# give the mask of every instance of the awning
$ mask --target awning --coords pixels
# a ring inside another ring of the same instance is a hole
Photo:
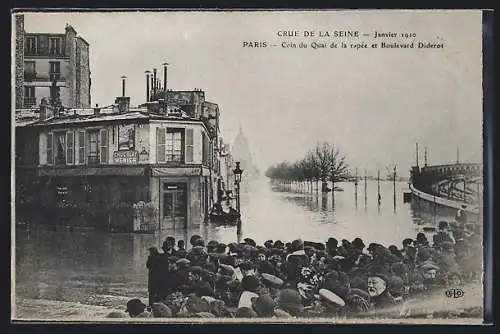
[[[184,168],[174,167],[159,167],[155,168],[152,168],[152,176],[168,176],[172,177],[177,176],[201,176],[201,168],[199,167],[188,167]]]
[[[127,166],[101,166],[99,167],[87,167],[65,168],[49,168],[47,167],[39,169],[38,176],[140,176],[145,175],[145,167]]]

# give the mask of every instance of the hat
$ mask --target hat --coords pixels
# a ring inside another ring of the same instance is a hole
[[[185,268],[190,266],[191,261],[185,258],[182,258],[178,260],[175,263],[178,267]]]
[[[302,239],[296,239],[294,240],[293,240],[290,246],[294,251],[300,250],[304,249],[304,241],[303,243]]]
[[[267,240],[264,242],[264,246],[267,248],[271,248],[273,245],[273,240]]]
[[[353,247],[357,249],[362,249],[366,246],[365,245],[361,238],[357,237],[358,238],[355,238],[352,242]]]
[[[274,286],[281,286],[284,284],[283,280],[271,274],[266,273],[262,273],[261,275],[263,279],[264,282]]]
[[[326,243],[329,248],[333,248],[337,247],[338,243],[338,240],[334,238],[330,237],[327,242],[328,243]]]
[[[345,306],[345,304],[344,300],[337,295],[331,291],[326,289],[320,289],[319,292],[319,294],[321,298],[329,303],[333,304],[340,307]]]
[[[417,235],[416,240],[420,242],[423,241],[427,241],[427,239],[424,233],[420,232]]]
[[[241,307],[237,309],[235,316],[237,318],[254,318],[258,317],[258,314],[250,308],[246,307]]]
[[[398,276],[391,276],[390,278],[389,276],[388,284],[387,284],[389,291],[393,294],[399,295],[402,294],[403,290],[404,283],[402,278]]]
[[[136,298],[135,298],[128,301],[127,304],[126,312],[129,313],[133,313],[138,314],[143,312],[146,307],[146,306],[140,299]]]
[[[210,240],[212,241],[209,241],[207,245],[206,244],[207,247],[214,248],[218,246],[220,244],[216,241],[214,240]]]
[[[254,297],[251,299],[252,305],[254,309],[259,315],[264,316],[269,316],[273,314],[274,312],[275,304],[273,299],[268,295],[265,294],[258,297]]]
[[[294,309],[300,312],[304,310],[304,306],[302,304],[301,297],[298,291],[290,289],[284,289],[280,291],[279,298],[279,303],[280,307],[289,308]]]
[[[284,248],[285,245],[284,244],[281,240],[278,240],[274,242],[274,247],[277,248],[281,249]]]
[[[168,318],[172,317],[172,311],[169,307],[164,304],[160,302],[156,302],[158,303],[153,303],[151,306],[152,312],[154,317],[164,317]]]
[[[242,280],[242,284],[243,290],[254,292],[259,286],[259,282],[257,278],[255,276],[251,275],[246,275],[248,276],[244,276]]]
[[[254,247],[256,246],[256,242],[252,239],[250,238],[246,238],[245,237],[244,242],[247,244]]]
[[[201,239],[202,237],[199,235],[195,234],[191,236],[190,241],[191,245],[194,245],[197,239]]]

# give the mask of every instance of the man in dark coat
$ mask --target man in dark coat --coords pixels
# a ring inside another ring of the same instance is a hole
[[[149,306],[156,302],[160,300],[159,298],[160,292],[160,287],[162,279],[161,274],[161,267],[160,269],[161,261],[161,255],[156,247],[150,247],[149,250],[150,253],[147,260],[146,265],[148,269],[148,286],[149,302]]]

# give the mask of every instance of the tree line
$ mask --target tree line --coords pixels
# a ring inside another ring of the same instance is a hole
[[[315,148],[308,150],[302,159],[292,162],[285,161],[269,167],[266,171],[265,175],[275,181],[288,182],[311,182],[322,183],[322,191],[328,191],[327,182],[331,181],[333,185],[337,182],[345,181],[350,178],[350,174],[349,167],[346,161],[346,157],[334,144],[326,142],[322,142],[317,144]]]

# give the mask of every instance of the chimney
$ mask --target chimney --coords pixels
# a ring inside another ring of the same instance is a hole
[[[125,97],[125,86],[126,76],[123,76],[121,77],[122,81],[122,97]]]
[[[157,87],[157,70],[155,67],[153,70],[153,92],[156,99]]]
[[[163,89],[166,93],[167,89],[167,66],[170,64],[166,62],[162,64],[164,68],[163,86]]]
[[[149,77],[151,72],[148,69],[146,72],[145,70],[146,76],[146,102],[149,102],[150,100],[150,81]]]
[[[94,111],[94,115],[99,115],[100,113],[100,109],[98,104],[97,103],[93,109]]]
[[[150,95],[150,101],[153,101],[154,97],[154,78],[152,73],[150,76],[150,90],[151,88]]]

